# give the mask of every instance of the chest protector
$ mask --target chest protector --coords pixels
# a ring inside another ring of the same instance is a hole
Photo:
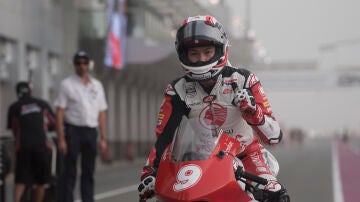
[[[184,78],[180,79],[175,85],[174,87],[180,98],[190,110],[188,117],[192,119],[195,118],[199,121],[198,127],[203,127],[207,128],[211,127],[218,132],[221,129],[230,135],[237,138],[241,144],[241,153],[253,140],[253,133],[252,129],[242,117],[241,113],[238,107],[232,105],[232,101],[234,98],[234,86],[240,87],[244,85],[245,80],[244,76],[234,72],[230,77],[223,77],[223,75],[219,75],[215,85],[209,95],[198,82],[188,81]]]

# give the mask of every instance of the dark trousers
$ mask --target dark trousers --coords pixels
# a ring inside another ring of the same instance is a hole
[[[74,202],[74,189],[76,181],[77,173],[77,162],[78,156],[81,156],[81,182],[80,186],[81,196],[82,202],[94,202],[94,184],[95,162],[97,151],[96,143],[97,141],[97,128],[80,127],[68,124],[65,124],[65,133],[67,145],[68,152],[63,161],[63,167],[59,183],[59,202]]]

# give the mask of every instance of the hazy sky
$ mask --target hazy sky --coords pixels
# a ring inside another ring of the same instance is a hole
[[[317,59],[319,55],[319,46],[325,44],[346,40],[360,39],[360,28],[359,24],[360,16],[360,1],[356,0],[250,0],[251,4],[251,25],[257,36],[261,41],[274,61],[283,60],[310,60]],[[245,4],[246,0],[224,0],[231,5],[233,15],[238,16],[245,21]],[[359,40],[355,45],[360,48]],[[348,47],[353,45],[345,45]]]
[[[331,65],[344,66],[349,65],[360,66],[360,1],[356,0],[248,0],[251,3],[251,27],[256,33],[256,35],[262,42],[273,62],[312,60],[319,62],[326,62]],[[342,129],[346,127],[359,129],[359,119],[355,117],[358,112],[350,110],[346,110],[334,107],[345,98],[350,103],[358,103],[360,99],[357,88],[331,89],[324,89],[317,91],[311,88],[300,91],[290,90],[286,90],[282,91],[273,89],[268,92],[274,111],[278,115],[278,119],[288,127],[295,126],[316,130],[337,128]],[[246,14],[245,4],[247,0],[224,0],[226,2],[231,4],[232,14],[239,17],[244,24]],[[350,43],[338,43],[337,49],[329,50],[327,52],[330,57],[324,57],[325,51],[320,49],[321,45],[339,42],[340,41],[350,41]],[[307,98],[316,97],[315,101],[312,99],[302,99]],[[311,112],[311,118],[309,118],[309,112]]]

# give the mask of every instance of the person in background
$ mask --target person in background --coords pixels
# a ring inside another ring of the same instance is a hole
[[[158,166],[162,155],[166,147],[171,143],[176,129],[185,115],[188,119],[196,117],[199,121],[198,128],[213,122],[221,129],[235,138],[240,142],[241,150],[237,157],[242,160],[246,171],[269,180],[269,184],[264,188],[269,194],[270,201],[287,201],[288,197],[285,189],[276,179],[278,165],[276,160],[272,161],[277,163],[271,168],[267,162],[270,160],[269,156],[273,157],[260,143],[259,136],[264,144],[275,145],[282,140],[282,132],[272,112],[269,101],[257,76],[248,70],[231,66],[228,60],[228,41],[227,36],[221,24],[213,16],[196,16],[187,18],[177,32],[175,45],[176,49],[184,75],[174,80],[169,84],[164,93],[164,100],[160,108],[156,130],[157,140],[149,155],[148,160],[142,171],[140,178],[141,182],[138,188],[141,199],[151,198],[154,194],[154,188]],[[207,102],[211,97],[211,103]]]
[[[99,148],[101,153],[107,151],[108,145],[106,139],[106,115],[107,105],[103,85],[89,74],[89,68],[90,58],[87,53],[83,51],[78,51],[73,58],[73,62],[75,70],[75,74],[71,75],[63,80],[61,83],[58,95],[55,101],[56,111],[56,122],[58,138],[58,147],[59,151],[64,157],[63,171],[60,178],[59,191],[59,201],[64,202],[74,202],[74,197],[73,193],[77,174],[77,159],[81,154],[81,180],[80,184],[81,198],[83,202],[94,202],[94,181],[95,163],[97,152],[97,146],[98,130],[100,134]]]
[[[20,202],[25,190],[26,186],[33,188],[33,201],[38,202],[42,202],[44,199],[46,186],[49,182],[51,173],[50,160],[51,162],[51,144],[47,138],[46,134],[48,127],[54,128],[55,124],[55,115],[51,107],[46,101],[36,98],[31,95],[31,90],[30,85],[26,82],[19,82],[16,86],[16,91],[18,100],[11,105],[8,110],[8,115],[7,128],[12,130],[15,137],[15,149],[16,153],[15,174],[14,199],[15,202]]]

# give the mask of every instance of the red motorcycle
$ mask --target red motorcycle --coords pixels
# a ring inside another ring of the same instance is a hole
[[[261,201],[268,201],[266,191],[253,186],[248,180],[264,185],[268,183],[266,179],[245,172],[239,159],[234,156],[240,152],[240,143],[234,138],[228,135],[222,130],[217,131],[215,127],[203,127],[199,126],[199,122],[192,120],[187,120],[187,124],[181,124],[174,137],[172,142],[164,152],[158,168],[155,185],[155,195],[159,202],[222,202],[226,201],[247,202],[252,201],[248,194],[249,191]],[[283,202],[290,201],[289,199]]]

